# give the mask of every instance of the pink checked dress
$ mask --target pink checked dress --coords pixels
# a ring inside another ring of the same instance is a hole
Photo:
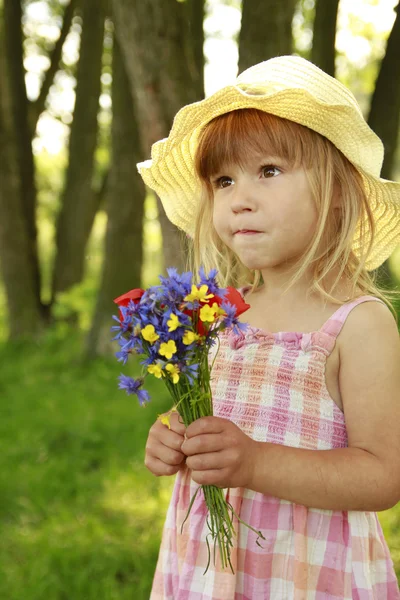
[[[198,493],[182,535],[180,531],[191,497],[199,486],[191,478],[189,469],[185,467],[177,473],[163,532],[162,541],[151,594],[152,600],[400,600],[400,593],[390,554],[376,512],[326,510],[307,507],[242,488],[225,489],[225,494],[242,520],[263,532],[266,541],[260,540],[262,547],[256,545],[257,535],[234,519],[237,535],[231,557],[235,575],[228,569],[222,572],[218,553],[215,567],[212,558],[208,572],[204,574],[208,556],[205,538],[208,532],[206,521],[207,512],[202,492]],[[325,382],[325,363],[349,313],[355,306],[366,301],[382,301],[372,296],[363,296],[340,307],[318,332],[307,333],[287,332],[271,333],[252,327],[240,335],[226,330],[220,337],[221,344],[212,372],[214,414],[231,420],[253,439],[299,448],[322,450],[347,447],[347,435],[344,414],[330,397]],[[210,365],[217,350],[214,346],[210,354]],[[242,295],[249,288],[240,288]]]

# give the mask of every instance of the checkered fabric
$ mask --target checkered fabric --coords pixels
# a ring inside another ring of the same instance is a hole
[[[234,519],[237,535],[231,557],[235,575],[228,569],[222,571],[218,551],[215,566],[212,558],[208,572],[204,575],[208,557],[206,538],[208,531],[206,522],[207,512],[203,494],[199,491],[181,535],[181,527],[191,499],[198,486],[191,478],[189,469],[185,467],[177,474],[163,532],[162,540],[150,600],[400,600],[400,593],[390,554],[375,512],[325,510],[307,507],[242,488],[226,489],[225,494],[242,520],[264,533],[260,548],[256,543],[257,535]],[[330,396],[325,383],[325,364],[349,312],[360,303],[379,299],[373,296],[363,296],[340,307],[318,332],[307,333],[287,332],[271,333],[250,326],[245,334],[225,331],[220,337],[221,344],[212,372],[212,385],[214,414],[231,420],[253,439],[306,449],[323,450],[347,447],[347,435],[344,415]],[[211,364],[216,350],[215,346],[211,351]]]

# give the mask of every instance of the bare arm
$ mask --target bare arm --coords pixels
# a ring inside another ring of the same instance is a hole
[[[299,449],[269,443],[255,442],[251,473],[247,487],[256,491],[281,498],[310,507],[334,510],[356,510],[377,511],[390,508],[400,500],[400,343],[397,328],[392,315],[386,307],[375,302],[367,302],[355,308],[349,316],[341,334],[339,348],[341,363],[339,381],[348,435],[349,448],[321,451]]]

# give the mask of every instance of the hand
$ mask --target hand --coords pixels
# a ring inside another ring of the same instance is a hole
[[[186,429],[178,412],[172,412],[169,419],[171,428],[157,420],[150,429],[145,450],[145,458],[144,463],[147,469],[157,476],[170,475],[176,474],[185,463],[186,457],[181,451],[181,447],[184,440],[184,436]]]
[[[248,436],[231,421],[220,417],[211,416],[201,418],[193,422],[186,430],[186,438],[180,450],[187,455],[186,466],[192,470],[192,478],[197,484],[212,485],[223,488],[247,487],[253,476],[254,454],[257,450],[258,443]]]

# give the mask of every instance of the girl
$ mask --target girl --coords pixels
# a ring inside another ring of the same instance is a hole
[[[236,285],[251,307],[240,319],[250,324],[246,333],[223,332],[212,374],[214,416],[200,419],[185,429],[175,414],[170,431],[158,420],[150,430],[146,447],[145,466],[156,475],[176,475],[150,599],[187,600],[323,600],[327,599],[400,600],[400,594],[394,568],[376,513],[394,506],[400,498],[400,342],[392,305],[375,284],[369,272],[381,265],[400,241],[400,184],[379,179],[383,155],[383,145],[365,122],[355,98],[343,85],[300,57],[282,56],[256,65],[239,76],[234,84],[195,104],[184,107],[177,113],[169,137],[153,145],[151,160],[137,166],[145,182],[159,194],[170,220],[192,237],[191,268],[196,273],[201,263],[207,271],[217,266],[221,285]],[[198,494],[182,533],[180,529],[192,496],[200,483],[221,486],[240,518],[265,535],[260,547],[256,543],[257,535],[236,521],[236,545],[232,550],[233,572],[221,569],[218,555],[204,576],[207,559],[207,512],[203,496]]]

